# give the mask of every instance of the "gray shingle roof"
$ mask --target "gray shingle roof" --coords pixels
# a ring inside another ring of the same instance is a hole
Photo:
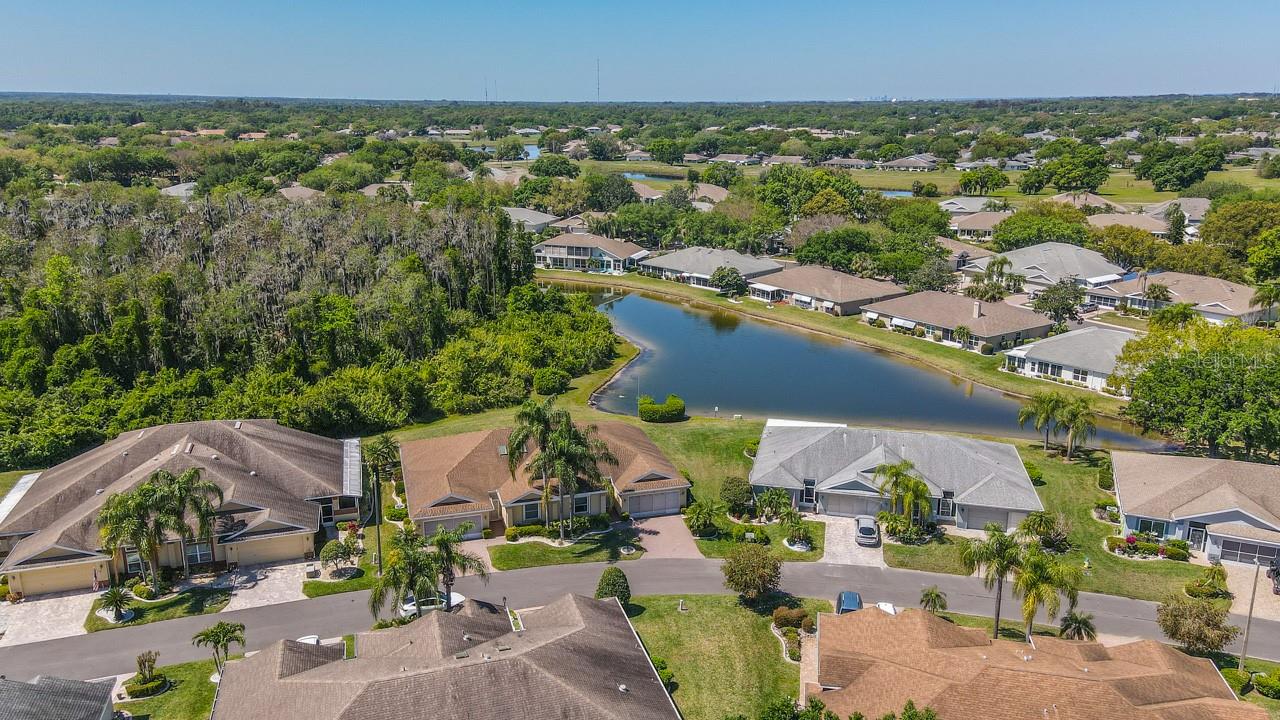
[[[640,266],[706,276],[710,276],[719,267],[726,266],[738,269],[744,276],[761,274],[776,271],[783,266],[772,260],[747,255],[731,250],[703,247],[689,247],[667,254],[645,259]]]
[[[1109,376],[1114,370],[1116,359],[1126,343],[1135,337],[1134,333],[1092,326],[1088,326],[1034,342],[1018,349],[1026,359],[1082,369]]]
[[[1232,316],[1243,316],[1257,307],[1252,302],[1254,290],[1248,286],[1222,279],[1176,272],[1154,272],[1147,275],[1090,289],[1089,294],[1118,298],[1141,298],[1151,285],[1160,284],[1169,288],[1171,302],[1192,304],[1199,311]]]
[[[1119,276],[1124,274],[1125,269],[1108,261],[1098,252],[1074,245],[1056,242],[1047,242],[1001,253],[1010,263],[1009,271],[1023,276],[1033,282],[1051,284],[1065,278],[1091,279],[1107,276]],[[963,269],[973,271],[984,271],[991,258],[980,258],[972,262]]]
[[[913,463],[917,472],[937,498],[945,491],[953,492],[958,503],[1026,511],[1042,510],[1042,506],[1016,450],[1012,445],[947,435],[886,429],[834,426],[782,426],[767,423],[749,479],[752,485],[801,489],[804,478],[816,479],[818,490],[834,488],[854,481],[875,489],[879,485],[873,478],[877,466],[905,459]]]
[[[566,720],[679,719],[678,715],[618,602],[566,595],[544,607],[521,614],[524,630],[513,633],[504,610],[469,600],[452,613],[434,612],[404,627],[358,634],[355,642],[356,658],[342,661],[340,647],[333,651],[283,640],[252,657],[229,664],[223,676],[211,720],[427,720],[505,720],[520,717]]]
[[[1161,519],[1177,520],[1242,510],[1257,520],[1257,529],[1273,533],[1269,538],[1272,542],[1280,542],[1280,497],[1274,490],[1280,483],[1280,466],[1221,459],[1114,451],[1112,455],[1113,472],[1118,500],[1123,513]]]
[[[38,676],[31,683],[4,679],[0,679],[0,720],[97,720],[103,715],[104,709],[110,706],[113,686],[112,682],[88,682],[50,677]]]
[[[527,208],[513,207],[503,207],[502,209],[506,212],[513,222],[519,224],[521,223],[529,225],[549,224],[560,219],[558,216]]]

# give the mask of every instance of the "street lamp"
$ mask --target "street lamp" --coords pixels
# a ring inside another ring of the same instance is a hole
[[[1249,638],[1256,597],[1257,587],[1261,564],[1260,558],[1255,556],[1255,570],[1249,607],[1238,668],[1241,672],[1245,670],[1245,663],[1247,655]]]

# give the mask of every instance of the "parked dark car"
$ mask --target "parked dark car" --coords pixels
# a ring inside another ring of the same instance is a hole
[[[835,604],[836,614],[843,614],[859,610],[863,608],[863,602],[859,593],[854,591],[841,591],[838,596]]]

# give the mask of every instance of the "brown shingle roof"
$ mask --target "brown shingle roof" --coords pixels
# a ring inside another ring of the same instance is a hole
[[[953,263],[959,260],[962,255],[969,261],[980,258],[993,256],[995,252],[944,236],[936,236],[935,241],[948,252]]]
[[[344,494],[344,442],[281,426],[274,420],[239,421],[206,421],[172,424],[131,431],[42,473],[0,523],[0,535],[25,535],[5,561],[3,569],[9,569],[55,547],[87,553],[97,552],[101,544],[96,520],[98,512],[110,494],[127,492],[146,481],[156,470],[166,470],[176,475],[190,468],[201,468],[202,476],[218,485],[224,492],[224,508],[240,507],[267,511],[263,520],[274,524],[277,530],[318,530],[319,506],[306,500]]]
[[[1171,301],[1177,303],[1189,303],[1204,311],[1225,315],[1238,316],[1246,314],[1255,307],[1252,303],[1253,289],[1245,285],[1218,278],[1174,272],[1149,273],[1146,277],[1113,283],[1088,290],[1090,294],[1113,296],[1117,298],[1140,297],[1149,286],[1156,284],[1165,285],[1170,291]]]
[[[1013,212],[997,211],[981,211],[964,216],[957,217],[953,225],[956,230],[993,231],[997,225],[1013,215]]]
[[[1004,640],[991,640],[981,629],[961,628],[921,610],[909,609],[892,616],[874,607],[842,615],[822,614],[819,618],[819,680],[824,688],[811,685],[808,692],[841,717],[859,712],[873,718],[900,709],[909,700],[933,708],[941,720],[1024,720],[1047,717],[1064,720],[1266,720],[1266,711],[1237,700],[1209,660],[1193,658],[1155,641],[1145,640],[1110,648],[1095,643],[1036,637],[1035,646]]]
[[[870,302],[905,295],[907,291],[892,283],[863,278],[815,265],[794,265],[760,278],[758,282],[808,296],[837,303],[854,302]]]
[[[1219,459],[1114,451],[1112,455],[1113,471],[1118,499],[1123,513],[1161,519],[1181,519],[1237,509],[1244,510],[1262,522],[1280,530],[1280,496],[1275,491],[1280,485],[1280,466]],[[1275,542],[1277,537],[1260,538]],[[1235,534],[1224,529],[1224,534]]]
[[[525,630],[513,633],[503,610],[467,600],[455,613],[433,612],[407,626],[356,635],[354,659],[341,660],[341,645],[332,651],[283,640],[250,658],[230,663],[224,672],[211,720],[427,720],[508,720],[513,717],[552,718],[563,720],[617,720],[636,718],[678,720],[678,714],[617,601],[566,595],[542,608],[520,614]]]
[[[1117,213],[1103,213],[1087,217],[1087,221],[1091,226],[1101,229],[1117,225],[1135,228],[1155,234],[1167,233],[1168,227],[1167,221],[1148,215]]]
[[[1002,302],[980,302],[966,297],[933,291],[925,291],[863,306],[863,313],[871,312],[953,330],[960,325],[967,327],[976,337],[989,337],[1014,332],[1048,327],[1053,324],[1046,316]],[[976,302],[981,316],[973,317]]]

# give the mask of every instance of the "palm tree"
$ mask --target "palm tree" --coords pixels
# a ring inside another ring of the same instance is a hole
[[[1168,286],[1160,283],[1152,283],[1146,287],[1142,294],[1145,300],[1151,301],[1153,309],[1156,302],[1167,302],[1172,299],[1172,295]]]
[[[567,415],[566,411],[555,407],[553,395],[540,403],[531,399],[522,404],[515,414],[513,427],[508,438],[508,467],[513,479],[522,460],[528,443],[532,441],[538,454],[544,453],[555,428],[559,426]],[[545,468],[540,468],[542,475],[542,500],[544,515],[544,524],[549,528],[552,493]]]
[[[245,644],[245,624],[221,621],[195,634],[192,638],[192,645],[199,647],[209,647],[212,651],[217,672],[221,674],[229,657],[229,649],[232,644],[237,644],[243,648]]]
[[[878,482],[877,489],[881,497],[888,497],[890,501],[890,513],[898,513],[899,501],[903,501],[912,481],[917,480],[913,463],[908,460],[902,460],[896,463],[887,463],[879,465],[875,469],[873,479]]]
[[[941,591],[936,584],[923,589],[920,598],[920,607],[927,612],[936,615],[947,610],[947,598],[945,592]]]
[[[699,500],[692,503],[686,510],[686,517],[691,528],[698,536],[705,536],[708,530],[714,530],[716,526],[716,520],[727,511],[727,507],[720,501],[712,499],[710,500]]]
[[[397,442],[387,434],[381,434],[368,443],[362,455],[371,472],[373,495],[373,509],[369,516],[373,519],[376,538],[376,555],[379,576],[383,571],[383,556],[381,531],[382,523],[382,484],[386,478],[393,477],[392,467],[398,456],[399,447]]]
[[[1266,308],[1270,308],[1280,303],[1280,282],[1272,282],[1262,283],[1257,286],[1250,302],[1252,307]]]
[[[1065,613],[1060,623],[1059,635],[1064,638],[1074,640],[1084,640],[1091,641],[1095,640],[1097,635],[1093,620],[1094,615],[1073,610]]]
[[[140,501],[139,496],[132,493],[114,493],[107,498],[99,512],[97,519],[103,548],[114,556],[116,552],[123,552],[127,547],[142,548],[147,540],[147,527],[150,521],[150,508]],[[110,566],[114,577],[114,561]]]
[[[1013,536],[1006,533],[993,522],[986,527],[987,536],[985,540],[968,539],[960,545],[960,560],[969,574],[981,570],[985,587],[989,590],[995,588],[995,602],[993,632],[993,638],[998,638],[1001,611],[1003,588],[1006,578],[1020,567],[1023,561],[1023,549]]]
[[[564,541],[567,527],[564,499],[567,495],[571,502],[576,495],[579,479],[583,480],[593,487],[603,486],[604,476],[599,467],[601,463],[616,464],[618,459],[598,436],[596,427],[592,425],[581,428],[573,423],[568,413],[561,411],[542,451],[535,456],[529,465],[531,471],[544,477],[544,494],[548,483],[545,478],[555,478],[559,486],[560,508],[560,539]]]
[[[394,598],[397,609],[406,596],[413,595],[416,613],[420,617],[422,597],[433,596],[437,593],[437,579],[440,573],[434,555],[425,550],[425,540],[411,525],[397,531],[391,539],[391,546],[382,576],[376,578],[370,592],[369,607],[374,617],[378,618],[388,598]]]
[[[166,470],[159,470],[151,475],[149,482],[155,484],[163,500],[160,508],[156,508],[159,524],[180,537],[184,576],[190,575],[185,545],[189,539],[209,540],[213,534],[215,514],[224,497],[222,489],[213,482],[201,477],[201,469],[192,467],[176,476]],[[195,521],[194,530],[188,517]]]
[[[909,524],[915,523],[917,518],[924,520],[928,518],[932,510],[931,499],[931,494],[927,484],[919,478],[912,477],[905,485],[902,492],[903,512]]]
[[[1034,620],[1038,611],[1043,607],[1050,618],[1056,617],[1063,597],[1067,598],[1071,610],[1075,607],[1081,575],[1079,568],[1061,561],[1036,547],[1032,546],[1025,551],[1020,566],[1014,570],[1014,581],[1013,588],[1015,595],[1022,598],[1022,612],[1026,630],[1026,639],[1030,642]]]
[[[1049,435],[1065,399],[1058,391],[1041,391],[1033,394],[1028,403],[1020,407],[1017,419],[1020,427],[1024,427],[1027,422],[1032,422],[1035,430],[1044,432],[1044,451],[1048,452]]]
[[[1066,432],[1067,442],[1066,458],[1071,459],[1076,444],[1082,444],[1096,434],[1096,419],[1089,400],[1081,397],[1064,401],[1058,411],[1055,418],[1055,433],[1060,430]]]
[[[963,347],[967,347],[968,343],[972,336],[971,330],[966,325],[958,325],[952,332],[953,339]]]
[[[101,607],[112,611],[114,622],[119,623],[123,618],[124,611],[128,608],[130,601],[129,593],[122,586],[112,586],[105,591],[101,596]]]
[[[457,576],[472,573],[487,583],[488,573],[484,561],[477,555],[461,548],[464,537],[473,527],[472,523],[465,522],[450,530],[439,524],[433,534],[426,539],[426,543],[435,549],[431,551],[432,563],[440,574],[440,578],[444,588],[445,601],[444,606],[446,611],[450,610],[452,588]]]

